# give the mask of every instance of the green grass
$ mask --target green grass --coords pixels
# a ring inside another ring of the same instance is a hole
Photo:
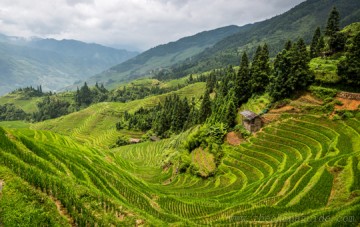
[[[340,81],[341,78],[337,75],[337,66],[340,60],[341,59],[330,59],[318,57],[319,58],[316,58],[312,59],[309,65],[311,70],[314,72],[316,81],[323,83],[332,83],[334,84]]]
[[[8,94],[4,96],[1,96],[0,99],[0,105],[3,105],[7,103],[13,103],[16,107],[21,109],[25,111],[27,113],[32,113],[37,111],[37,103],[42,99],[41,97],[37,97],[25,98],[21,97],[17,94]]]
[[[26,122],[22,121],[0,121],[0,127],[11,128],[29,128],[30,126],[30,124]]]

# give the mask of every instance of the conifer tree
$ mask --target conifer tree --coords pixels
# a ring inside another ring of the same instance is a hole
[[[210,92],[207,88],[203,98],[200,109],[199,114],[199,123],[201,123],[205,122],[206,119],[210,116],[212,111],[211,109]]]
[[[289,51],[292,47],[292,42],[289,40],[288,40],[285,45],[285,50]]]
[[[321,36],[321,32],[320,27],[317,27],[313,36],[312,41],[310,45],[310,57],[313,58],[318,57],[320,55],[319,44]]]
[[[346,83],[357,86],[360,86],[360,32],[353,38],[353,42],[348,51],[346,55],[346,59],[340,62],[338,66],[338,73]]]
[[[334,7],[331,12],[328,19],[326,30],[326,35],[329,36],[329,47],[332,52],[338,52],[343,50],[345,46],[346,38],[344,34],[340,32],[340,25],[339,27],[340,19],[340,15],[336,8],[337,7]]]
[[[232,88],[228,95],[227,100],[228,98],[226,105],[226,110],[224,116],[224,123],[229,127],[233,127],[235,123],[235,119],[237,114],[237,109],[234,101],[235,97],[235,92]]]
[[[335,36],[336,33],[340,31],[339,22],[340,24],[340,15],[335,6],[332,10],[329,15],[326,28],[326,35],[331,37]]]
[[[316,54],[317,52],[319,57],[320,56],[322,51],[325,47],[325,43],[324,38],[322,35],[319,39],[316,49]]]
[[[260,46],[258,47],[253,60],[251,68],[251,79],[250,81],[252,89],[251,88],[252,93],[260,93],[264,92],[269,80],[270,71],[268,46],[266,44],[262,47]]]
[[[244,52],[242,56],[240,66],[235,82],[235,89],[236,105],[239,105],[247,100],[251,95],[250,75],[249,66],[249,62],[248,57],[246,52]]]

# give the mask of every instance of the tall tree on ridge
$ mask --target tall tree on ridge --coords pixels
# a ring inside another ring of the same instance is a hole
[[[335,36],[336,33],[340,31],[339,22],[340,24],[340,15],[336,8],[337,7],[333,7],[332,11],[331,11],[327,22],[326,31],[325,35],[332,37]]]
[[[260,93],[264,92],[267,84],[268,84],[270,72],[269,57],[269,53],[267,44],[263,44],[265,45],[263,47],[259,46],[256,52],[252,63],[250,72],[251,76],[250,82],[251,84],[251,89],[252,93]]]
[[[246,52],[244,52],[242,56],[239,70],[236,77],[235,84],[235,89],[236,105],[239,105],[244,102],[251,96],[250,75],[249,66],[249,62],[248,57]]]
[[[310,57],[313,58],[318,57],[320,54],[319,44],[321,37],[321,32],[320,27],[317,27],[313,36],[312,41],[310,45]]]
[[[349,50],[346,55],[346,59],[341,61],[338,65],[338,74],[344,79],[346,83],[357,86],[360,86],[360,32],[354,37],[353,41],[353,45],[351,45]]]

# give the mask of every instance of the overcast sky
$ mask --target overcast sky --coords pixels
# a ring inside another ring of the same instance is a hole
[[[187,36],[203,31],[234,24],[241,25],[267,19],[284,12],[305,0],[42,0],[38,1],[24,0],[0,0],[0,33],[8,35],[27,37],[34,36],[61,39],[75,39],[87,42],[92,42],[114,46],[131,47],[143,50]]]

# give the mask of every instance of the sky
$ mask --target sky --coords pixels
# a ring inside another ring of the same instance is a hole
[[[171,0],[47,0],[41,1],[19,0],[0,0],[0,33],[7,35],[23,37],[34,37],[62,39],[73,39],[115,47],[143,51],[155,46],[177,40],[183,37],[193,35],[200,32],[230,25],[243,25],[267,19],[287,11],[305,0]]]

